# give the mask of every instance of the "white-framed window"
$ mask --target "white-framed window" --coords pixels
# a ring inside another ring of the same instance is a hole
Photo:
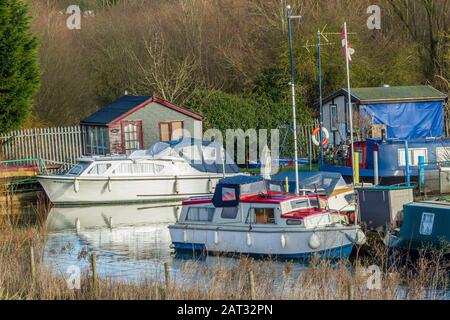
[[[427,148],[409,148],[409,165],[412,166],[418,166],[419,164],[419,157],[423,155],[425,159],[425,163],[428,162],[428,153]],[[405,153],[405,149],[398,149],[398,165],[401,167],[405,167],[406,165]]]
[[[164,167],[165,166],[156,164],[150,163],[121,163],[113,170],[113,174],[118,175],[151,175],[160,173],[164,168]]]
[[[110,152],[109,147],[109,132],[108,127],[94,126],[86,126],[83,132],[84,137],[85,149],[85,155],[106,155]]]
[[[98,163],[91,168],[88,173],[90,175],[101,175],[105,173],[111,166],[111,163]]]
[[[330,118],[331,130],[334,131],[338,130],[338,114],[337,105],[331,104],[330,107]]]
[[[208,222],[212,221],[215,210],[215,208],[205,207],[202,208],[190,207],[187,213],[186,220],[189,221]]]

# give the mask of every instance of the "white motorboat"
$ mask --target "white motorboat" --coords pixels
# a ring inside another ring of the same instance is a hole
[[[83,157],[70,169],[66,173],[58,175],[39,175],[37,178],[51,201],[56,204],[80,204],[149,201],[165,201],[182,200],[191,197],[212,194],[218,181],[224,177],[235,176],[241,172],[219,143],[208,141],[199,141],[191,139],[183,139],[177,141],[157,143],[147,150],[136,151],[129,156],[93,157]]]
[[[199,252],[236,254],[277,257],[291,259],[308,259],[315,255],[325,258],[336,259],[350,256],[354,244],[362,244],[366,239],[359,227],[349,222],[347,215],[329,209],[326,198],[316,195],[305,195],[299,196],[270,191],[268,183],[259,177],[240,176],[221,180],[217,187],[213,197],[193,198],[184,202],[179,219],[176,223],[169,226],[172,244],[177,252]]]

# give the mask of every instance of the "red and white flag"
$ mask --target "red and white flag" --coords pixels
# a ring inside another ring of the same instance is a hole
[[[342,46],[344,57],[347,58],[347,48],[348,50],[348,62],[351,63],[352,63],[352,56],[355,52],[355,51],[350,45],[348,41],[348,38],[346,39],[347,34],[345,28],[342,32]]]

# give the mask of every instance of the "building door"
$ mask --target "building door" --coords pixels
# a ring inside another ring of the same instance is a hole
[[[142,121],[139,120],[135,121],[124,121],[121,123],[122,131],[122,144],[123,152],[128,155],[135,151],[143,148]]]

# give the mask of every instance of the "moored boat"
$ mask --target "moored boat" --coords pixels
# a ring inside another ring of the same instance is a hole
[[[444,256],[448,258],[450,254],[450,204],[442,202],[432,201],[426,201],[422,202],[415,202],[404,205],[404,208],[400,227],[392,231],[387,235],[386,243],[390,250],[396,250],[407,254],[411,257],[419,256],[421,254],[436,254]]]
[[[337,259],[349,256],[354,245],[362,243],[365,238],[359,227],[349,222],[347,216],[336,211],[329,210],[326,198],[316,195],[295,196],[273,191],[267,181],[259,177],[238,176],[220,181],[213,197],[192,198],[183,202],[183,206],[178,222],[169,226],[172,244],[177,252],[199,252],[259,256],[288,259],[308,259],[316,255],[324,258]]]
[[[139,150],[128,156],[92,157],[81,157],[77,164],[63,174],[57,175],[39,175],[37,178],[51,201],[57,204],[72,204],[113,203],[148,201],[180,201],[189,197],[212,194],[218,181],[224,177],[235,176],[241,172],[220,144],[209,141],[199,141],[191,139],[184,139],[176,141],[157,143],[147,150]]]

